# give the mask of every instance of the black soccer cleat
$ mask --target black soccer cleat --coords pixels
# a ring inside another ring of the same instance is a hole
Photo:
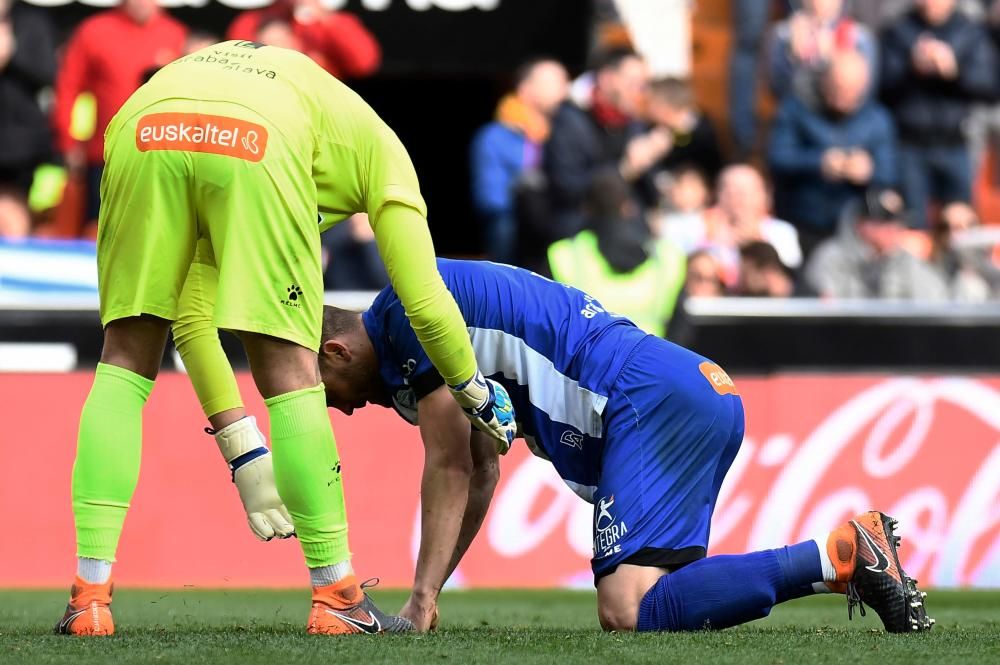
[[[857,605],[861,615],[865,617],[865,605],[876,611],[888,632],[903,633],[927,631],[935,624],[934,620],[928,617],[924,603],[927,594],[918,589],[915,580],[906,575],[899,562],[897,548],[901,539],[893,531],[899,522],[878,511],[870,511],[860,515],[831,533],[828,543],[828,552],[838,572],[839,581],[846,582],[849,618],[853,618],[854,609]]]

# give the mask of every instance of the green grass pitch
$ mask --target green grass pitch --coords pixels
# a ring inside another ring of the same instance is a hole
[[[67,593],[48,591],[0,591],[0,663],[42,665],[50,663],[148,663],[278,665],[308,663],[373,665],[381,663],[595,664],[652,663],[735,663],[804,664],[873,662],[879,665],[933,663],[1000,663],[1000,592],[931,592],[927,606],[939,623],[929,635],[886,635],[874,613],[848,623],[844,597],[806,598],[778,607],[769,618],[729,631],[677,634],[603,634],[597,626],[594,593],[565,591],[463,591],[445,593],[441,602],[441,626],[436,634],[337,638],[312,637],[303,634],[309,599],[306,591],[141,591],[124,588],[117,591],[114,606],[119,633],[111,638],[84,640],[51,635],[51,627],[62,614]],[[373,595],[384,609],[397,610],[406,597],[398,591],[377,591]]]

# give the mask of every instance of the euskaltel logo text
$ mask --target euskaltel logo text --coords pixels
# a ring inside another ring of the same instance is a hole
[[[158,150],[170,150],[209,153],[233,157],[252,162],[260,162],[264,157],[268,140],[268,131],[262,125],[241,119],[224,116],[190,113],[153,113],[141,118],[136,127],[136,146],[142,152]]]

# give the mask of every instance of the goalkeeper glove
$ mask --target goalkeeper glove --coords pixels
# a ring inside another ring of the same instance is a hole
[[[472,378],[457,386],[448,386],[453,396],[476,428],[491,436],[494,440],[498,454],[502,455],[507,453],[516,434],[515,414],[509,395],[502,385],[490,379],[485,379],[478,368]]]
[[[289,514],[278,494],[275,484],[271,456],[264,437],[257,427],[254,416],[247,416],[217,431],[206,428],[206,432],[213,434],[221,452],[232,473],[232,480],[236,486],[247,515],[249,527],[258,539],[267,541],[273,538],[287,538],[294,535],[294,528]]]

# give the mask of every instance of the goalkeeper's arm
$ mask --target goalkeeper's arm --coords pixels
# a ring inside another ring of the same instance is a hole
[[[222,347],[217,330],[212,322],[218,271],[207,261],[210,251],[204,238],[199,244],[179,301],[179,317],[172,327],[174,342],[207,418],[217,430],[211,430],[224,460],[230,467],[232,480],[236,485],[247,515],[248,524],[256,537],[262,540],[290,537],[294,532],[294,526],[275,488],[271,458],[264,439],[253,417],[247,417],[232,368]]]
[[[477,364],[463,317],[437,270],[434,249],[426,221],[418,211],[408,206],[390,202],[383,206],[372,224],[378,248],[394,290],[403,305],[411,326],[426,353],[446,383],[451,386],[459,385],[471,379],[477,371]]]
[[[437,270],[433,246],[426,221],[417,209],[390,201],[382,207],[371,221],[379,251],[394,290],[402,304],[414,332],[429,358],[452,391],[453,396],[476,426],[494,438],[499,452],[506,452],[515,434],[514,415],[505,391],[497,384],[485,380],[479,371],[463,317]]]

